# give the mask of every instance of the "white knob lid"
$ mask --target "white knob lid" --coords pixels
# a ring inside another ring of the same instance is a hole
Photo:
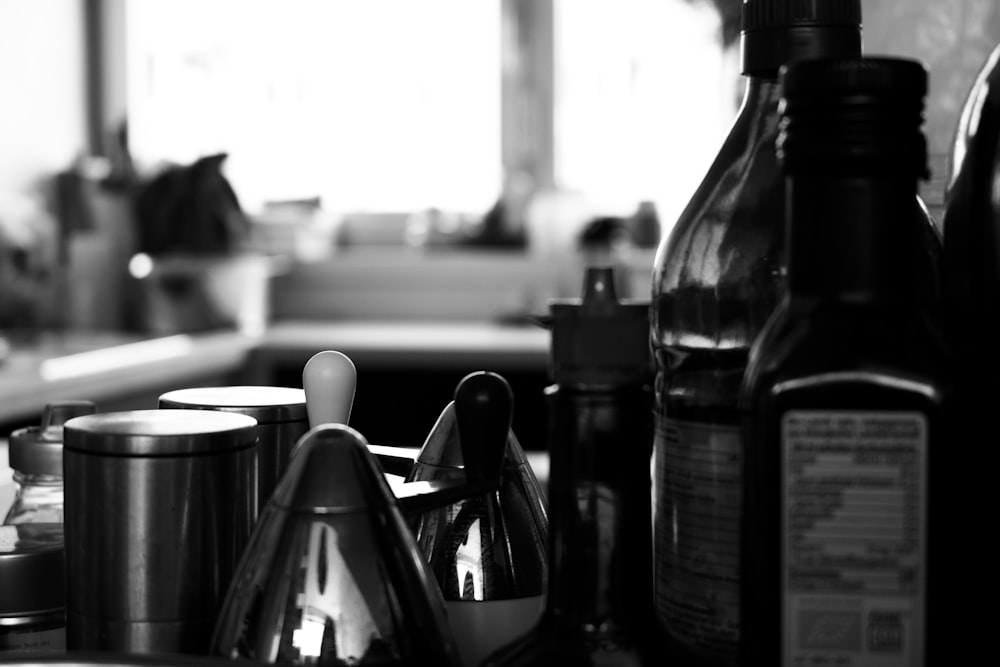
[[[355,366],[349,357],[338,351],[327,350],[316,353],[308,360],[303,369],[303,389],[305,394],[307,415],[310,428],[332,423],[348,425],[354,399],[357,375]]]

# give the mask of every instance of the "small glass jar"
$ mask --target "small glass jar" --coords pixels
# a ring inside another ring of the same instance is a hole
[[[6,652],[56,652],[66,650],[66,613],[65,566],[63,524],[54,523],[46,524],[35,523],[13,526],[0,526],[0,635],[0,658]]]
[[[97,412],[94,402],[82,400],[59,400],[46,404],[43,413],[41,426],[18,429],[11,434],[9,444],[9,461],[16,489],[14,500],[3,521],[4,526],[29,523],[63,523],[64,497],[62,457],[64,423],[71,418]]]

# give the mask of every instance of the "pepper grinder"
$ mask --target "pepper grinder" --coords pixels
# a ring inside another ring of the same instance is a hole
[[[500,484],[503,448],[468,448],[465,479],[402,484],[395,496],[363,435],[343,423],[324,423],[310,429],[295,446],[287,469],[262,513],[229,591],[212,638],[210,653],[236,659],[285,664],[410,664],[459,665],[455,642],[434,577],[417,546],[406,517],[495,490]],[[468,384],[457,399],[488,415],[506,397],[495,394],[495,386],[477,382]]]
[[[496,373],[481,371],[466,375],[458,385],[455,399],[446,406],[432,429],[404,481],[409,482],[461,479],[466,467],[465,453],[471,449],[489,451],[496,446],[505,452],[499,489],[421,514],[411,525],[419,547],[434,573],[445,600],[464,666],[473,667],[492,651],[532,629],[543,609],[546,584],[548,525],[547,510],[541,489],[526,456],[511,429],[513,398],[508,382]],[[508,397],[487,415],[480,406],[462,400],[465,384],[474,382],[492,385],[496,394]]]

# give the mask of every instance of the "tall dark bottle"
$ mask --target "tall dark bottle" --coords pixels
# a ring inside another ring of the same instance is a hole
[[[957,121],[947,180],[944,219],[945,232],[943,278],[946,312],[946,335],[955,354],[958,376],[957,427],[961,430],[957,439],[987,454],[996,440],[996,411],[1000,401],[1000,348],[996,341],[997,323],[1000,319],[1000,190],[996,186],[1000,172],[1000,43],[990,53],[972,85]],[[954,480],[948,495],[963,508],[981,508],[995,505],[995,466],[978,463],[974,465],[955,463]],[[996,578],[982,575],[995,567],[993,554],[987,549],[962,549],[962,567],[954,569],[953,591],[973,591],[984,599],[997,599]],[[988,650],[984,645],[994,635],[995,617],[963,613],[962,626],[953,633],[962,640],[955,643],[974,652],[976,646]],[[953,544],[968,539],[967,533],[939,538]],[[962,600],[954,600],[950,608],[963,608]]]
[[[540,621],[527,635],[495,652],[483,663],[483,667],[543,666],[660,665],[651,596],[649,462],[652,437],[652,368],[648,340],[648,301],[618,301],[612,268],[588,268],[583,298],[556,301],[551,304],[552,332],[550,371],[554,383],[545,390],[549,406],[549,570],[546,602]]]
[[[938,320],[921,291],[921,237],[911,214],[918,181],[927,176],[926,142],[921,128],[928,76],[922,64],[908,59],[870,58],[800,62],[789,65],[781,75],[783,120],[777,155],[787,177],[787,295],[753,346],[741,394],[744,449],[744,478],[741,564],[742,660],[746,665],[829,665],[894,667],[951,664],[930,658],[930,640],[936,623],[930,602],[943,582],[941,562],[955,545],[944,542],[931,503],[949,503],[942,475],[954,455],[950,416],[954,386],[952,358]],[[933,612],[955,614],[938,603]]]
[[[1000,370],[1000,349],[995,342],[996,322],[1000,320],[1000,204],[1000,191],[995,187],[1000,172],[1000,44],[998,44],[982,67],[967,97],[957,122],[948,175],[944,221],[947,236],[944,248],[944,284],[947,314],[946,331],[957,355],[962,378],[963,403],[975,408],[968,411],[967,420],[983,419],[980,428],[989,425],[989,405],[995,408],[1000,398],[996,375]]]
[[[655,592],[658,617],[678,657],[693,665],[735,665],[740,624],[738,614],[738,543],[741,456],[737,400],[750,345],[777,305],[785,285],[780,260],[783,244],[784,180],[774,154],[778,133],[779,67],[786,62],[811,57],[851,57],[861,54],[861,0],[797,2],[786,0],[746,0],[742,7],[741,66],[746,82],[743,104],[712,166],[656,255],[652,286],[651,337],[657,362],[656,395],[657,406],[653,480],[654,508]]]

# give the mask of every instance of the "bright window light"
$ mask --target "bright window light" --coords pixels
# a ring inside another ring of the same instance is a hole
[[[699,184],[723,140],[737,109],[731,104],[733,83],[721,43],[720,18],[710,4],[676,0],[555,0],[555,167],[560,186],[585,194],[594,210],[614,215],[631,214],[643,199],[655,203],[664,227],[670,227]]]
[[[504,0],[130,0],[126,5],[129,134],[133,155],[141,168],[165,161],[186,163],[209,153],[227,151],[226,173],[248,210],[266,201],[320,197],[324,208],[334,212],[407,213],[433,208],[466,213],[485,213],[502,193],[504,145],[517,145],[518,137],[502,136],[502,51],[525,47],[503,36]],[[630,215],[642,200],[656,203],[664,228],[670,226],[698,185],[734,116],[732,71],[721,45],[720,18],[710,4],[683,0],[552,0],[554,175],[558,187],[584,194],[596,214]]]
[[[500,126],[500,0],[130,0],[126,5],[129,131],[132,153],[141,166],[166,161],[187,163],[202,155],[227,151],[226,174],[249,209],[265,201],[320,196],[325,208],[343,211],[411,211],[429,208],[483,212],[496,200],[501,188]]]

